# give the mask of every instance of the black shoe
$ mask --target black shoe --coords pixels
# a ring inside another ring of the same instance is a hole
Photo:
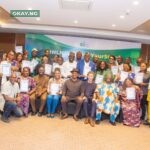
[[[41,117],[42,117],[42,112],[38,112],[38,116]]]
[[[150,123],[148,121],[144,121],[143,124],[145,125],[149,125],[150,127]]]
[[[10,122],[8,118],[2,117],[1,116],[1,120],[6,123],[9,123]]]
[[[109,121],[111,125],[116,126],[116,123],[111,121]]]
[[[100,120],[96,120],[95,122],[98,126],[100,124]]]
[[[31,115],[34,116],[38,113],[36,112],[32,112]]]

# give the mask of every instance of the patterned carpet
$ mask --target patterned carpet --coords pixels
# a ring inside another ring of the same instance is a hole
[[[0,121],[0,150],[150,150],[150,128],[146,126],[141,125],[141,128],[133,128],[125,126],[119,124],[115,127],[109,124],[108,120],[103,121],[100,125],[96,125],[94,128],[89,125],[85,125],[82,119],[76,123],[71,117],[65,120],[61,120],[57,117],[53,119],[47,118],[44,116],[40,118],[36,116],[34,117],[29,116],[28,118],[20,118],[22,119],[11,118],[11,123],[7,124]]]

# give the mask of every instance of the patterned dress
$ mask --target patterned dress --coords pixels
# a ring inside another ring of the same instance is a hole
[[[118,87],[113,83],[110,84],[104,83],[97,85],[96,93],[97,91],[99,95],[99,98],[96,99],[97,103],[96,118],[96,120],[101,120],[101,116],[102,112],[107,113],[105,114],[110,114],[110,121],[114,123],[116,118],[119,113],[120,107],[120,102],[116,99],[118,99],[118,95],[119,91]]]
[[[21,100],[19,105],[25,115],[29,114],[28,113],[29,105],[29,95],[27,93],[23,92],[20,93],[21,97]],[[29,85],[29,93],[34,87],[35,89],[35,85],[36,86],[34,81],[33,78],[29,77],[27,77]]]
[[[126,96],[122,93],[125,93],[125,91],[122,91],[121,94],[121,104],[123,115],[123,124],[126,125],[130,126],[139,127],[140,125],[140,92],[137,92],[136,90],[136,99],[130,100],[129,99],[125,100],[124,99]]]

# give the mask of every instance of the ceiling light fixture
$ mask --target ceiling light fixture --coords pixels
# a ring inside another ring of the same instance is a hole
[[[74,20],[74,23],[77,24],[78,24],[78,20]]]
[[[116,24],[112,24],[112,27],[116,27]]]
[[[126,17],[123,15],[121,15],[120,18],[123,19]]]
[[[40,18],[36,18],[37,21],[40,21]]]
[[[133,1],[133,5],[139,5],[139,1]]]
[[[28,10],[32,10],[31,6],[30,8],[29,6]]]

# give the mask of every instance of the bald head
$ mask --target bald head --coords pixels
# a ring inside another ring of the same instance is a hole
[[[13,74],[12,72],[9,78],[10,81],[13,85],[16,81],[16,77],[17,79],[16,73],[13,72]]]

